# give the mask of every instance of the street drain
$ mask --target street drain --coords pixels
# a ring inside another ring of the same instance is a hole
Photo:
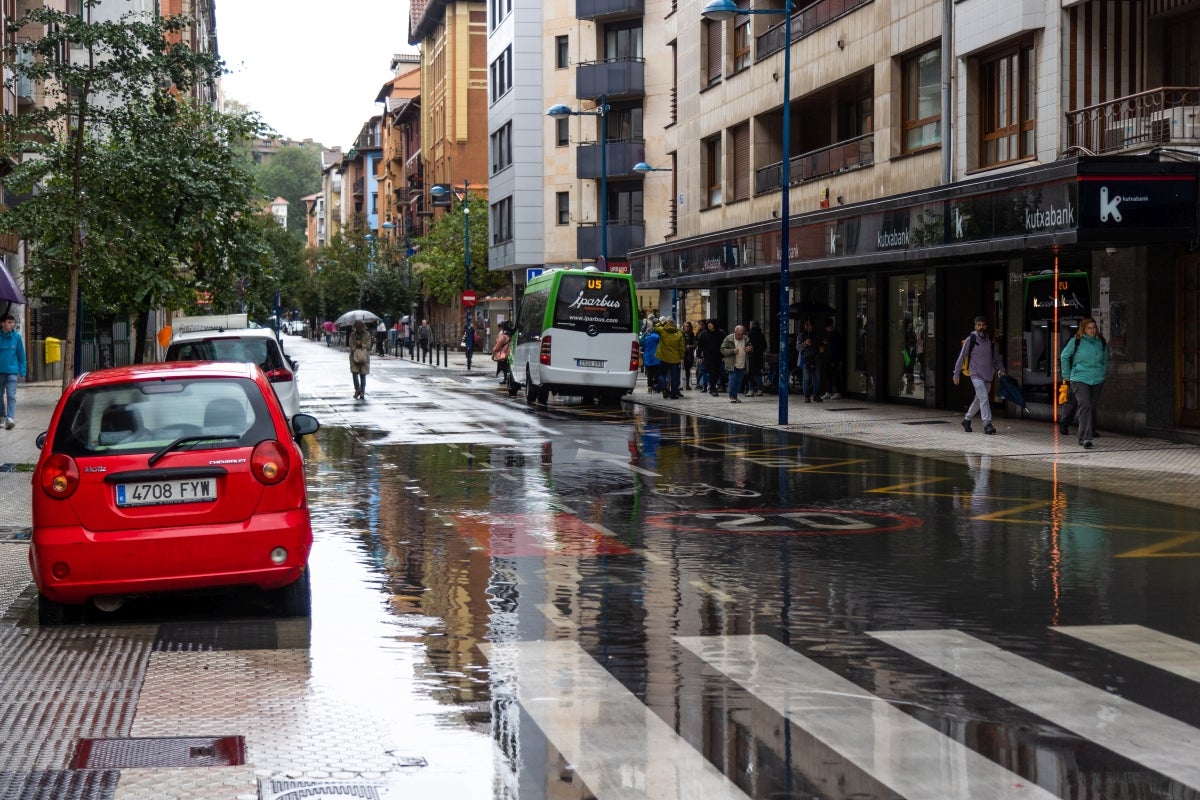
[[[114,769],[236,766],[245,764],[245,744],[242,736],[221,737],[191,737],[80,739],[70,764],[71,769]]]
[[[72,770],[42,770],[29,773],[0,772],[0,798],[7,800],[45,800],[49,798],[77,800],[110,800],[114,797],[121,772],[114,770],[84,771]]]
[[[358,784],[346,782],[326,782],[260,779],[260,800],[326,800],[326,798],[362,798],[366,800],[381,800],[376,787],[366,784]]]

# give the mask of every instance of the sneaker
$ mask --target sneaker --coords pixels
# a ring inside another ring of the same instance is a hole
[[[15,425],[15,420],[11,417],[7,417],[5,423],[5,429],[9,430],[13,429]]]
[[[731,398],[730,402],[733,403],[739,403],[742,401],[739,399],[735,398]]]
[[[831,400],[833,397],[832,393],[828,392],[826,392],[823,396],[822,394],[821,400]]]
[[[835,400],[841,399],[841,397],[840,393],[835,392],[831,395],[830,399]]]
[[[971,423],[969,419],[963,419],[961,424],[965,432],[971,433],[972,431]]]
[[[1085,449],[1089,449],[1093,447],[1093,442],[1090,440],[1085,440],[1080,443]]]
[[[983,432],[987,435],[992,435],[996,434],[996,430],[991,423],[986,424]]]

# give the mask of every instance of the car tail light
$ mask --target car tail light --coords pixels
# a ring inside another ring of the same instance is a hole
[[[640,354],[640,347],[638,341],[631,342],[631,350],[629,370],[633,372],[637,372],[639,368]]]
[[[540,364],[549,366],[551,362],[551,337],[547,335],[541,338],[541,340],[539,360]]]
[[[78,467],[74,459],[66,455],[60,453],[51,455],[47,460],[41,472],[41,484],[44,492],[49,496],[56,499],[65,499],[71,496],[79,486],[80,476]]]
[[[283,447],[276,440],[269,440],[258,443],[253,452],[251,462],[251,470],[255,478],[265,485],[274,485],[284,480],[290,468],[289,457]]]
[[[293,381],[293,373],[289,370],[285,368],[279,368],[268,371],[266,374],[267,379],[272,383],[279,382],[289,382]]]

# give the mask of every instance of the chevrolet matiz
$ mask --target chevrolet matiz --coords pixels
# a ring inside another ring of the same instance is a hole
[[[304,413],[293,416],[291,430],[267,378],[255,364],[176,362],[115,368],[82,374],[61,396],[46,432],[37,437],[41,452],[33,477],[33,523],[29,562],[38,591],[39,623],[57,625],[77,616],[88,605],[111,612],[133,597],[251,586],[265,593],[270,605],[285,616],[305,616],[311,611],[308,562],[312,539],[303,457],[296,440],[319,429],[318,420]]]

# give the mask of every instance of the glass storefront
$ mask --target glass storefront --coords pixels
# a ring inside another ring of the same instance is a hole
[[[842,327],[846,339],[845,360],[842,373],[845,390],[850,393],[866,396],[871,386],[871,372],[868,367],[868,352],[872,326],[869,321],[868,282],[866,278],[856,278],[846,281],[846,311],[843,316]]]
[[[905,275],[893,275],[888,278],[888,313],[889,317],[888,344],[886,363],[887,396],[899,399],[923,400],[925,395],[925,277],[923,273]]]

